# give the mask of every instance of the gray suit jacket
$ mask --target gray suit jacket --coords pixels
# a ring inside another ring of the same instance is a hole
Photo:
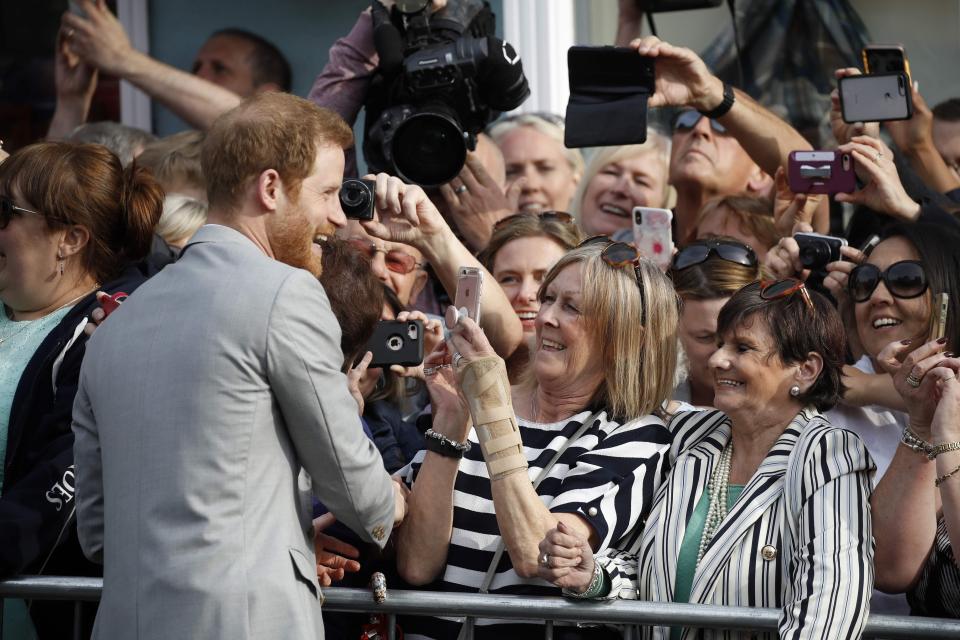
[[[312,534],[309,488],[344,523],[369,541],[384,544],[394,521],[394,491],[376,448],[364,435],[341,368],[340,331],[322,287],[314,276],[265,257],[251,241],[230,228],[208,224],[198,232],[180,259],[145,284],[120,307],[89,341],[74,408],[77,510],[80,541],[88,557],[104,563],[104,590],[93,636],[101,638],[310,638],[323,638]]]

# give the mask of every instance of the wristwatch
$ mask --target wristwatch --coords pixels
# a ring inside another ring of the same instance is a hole
[[[723,98],[720,104],[715,108],[709,111],[698,111],[704,116],[712,120],[716,120],[729,112],[735,101],[735,94],[732,86],[724,81],[723,86]]]

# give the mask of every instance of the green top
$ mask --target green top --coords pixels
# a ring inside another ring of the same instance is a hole
[[[700,543],[703,533],[709,508],[709,491],[704,491],[687,525],[678,556],[675,586],[674,591],[674,602],[687,603],[689,599],[695,574]],[[727,511],[731,509],[742,492],[745,485],[732,485],[728,486]],[[679,640],[683,627],[671,627],[671,640]]]

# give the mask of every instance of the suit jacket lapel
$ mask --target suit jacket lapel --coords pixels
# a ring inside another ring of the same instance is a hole
[[[735,549],[743,538],[766,513],[782,494],[789,457],[806,422],[802,413],[794,419],[767,454],[757,471],[747,484],[733,508],[727,515],[705,552],[695,576],[691,591],[690,602],[710,602],[704,595],[711,593]]]

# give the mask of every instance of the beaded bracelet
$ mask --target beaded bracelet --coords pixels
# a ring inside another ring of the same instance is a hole
[[[578,593],[565,588],[561,590],[564,596],[580,599],[589,599],[598,597],[602,594],[606,576],[605,572],[599,563],[595,561],[594,566],[592,579],[587,588],[584,592]]]
[[[471,444],[469,441],[461,443],[455,441],[437,432],[430,428],[424,432],[426,448],[446,457],[461,459],[466,452],[470,450]]]
[[[960,472],[960,465],[959,465],[951,471],[944,475],[936,478],[935,482],[935,486],[938,487],[944,482],[959,472]]]

